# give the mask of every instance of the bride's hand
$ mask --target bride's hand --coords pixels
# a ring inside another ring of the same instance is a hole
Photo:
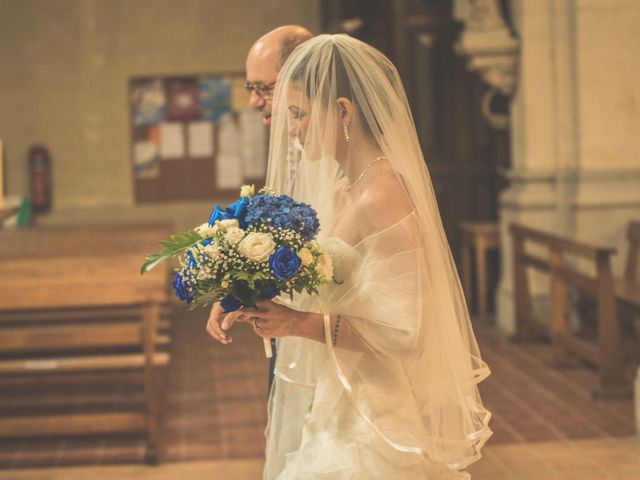
[[[243,309],[243,312],[235,318],[223,321],[222,326],[223,329],[229,328],[232,323],[237,322],[248,322],[252,325],[256,334],[264,338],[279,338],[296,334],[302,321],[307,313],[297,311],[269,300],[261,300],[257,302],[255,309]]]

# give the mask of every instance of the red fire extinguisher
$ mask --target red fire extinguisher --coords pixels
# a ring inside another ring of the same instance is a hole
[[[31,194],[32,206],[35,212],[41,213],[49,210],[51,206],[51,190],[50,186],[51,180],[51,162],[50,155],[46,147],[39,145],[35,145],[30,148],[29,155],[29,161]]]

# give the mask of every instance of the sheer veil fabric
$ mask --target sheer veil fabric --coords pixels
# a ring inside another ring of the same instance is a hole
[[[268,187],[314,206],[321,221],[320,245],[333,256],[336,284],[323,286],[317,296],[302,295],[278,300],[294,309],[324,314],[326,343],[291,336],[279,340],[276,382],[270,398],[265,479],[469,478],[463,469],[480,457],[480,449],[492,433],[488,426],[490,414],[483,406],[476,385],[490,374],[481,357],[472,329],[457,272],[447,243],[431,183],[402,84],[394,66],[379,50],[346,35],[320,35],[299,46],[282,68],[274,97],[267,181]]]

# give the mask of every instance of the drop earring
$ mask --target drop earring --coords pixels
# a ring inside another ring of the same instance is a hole
[[[344,121],[343,126],[343,127],[345,139],[347,143],[350,141],[350,137],[347,124]]]

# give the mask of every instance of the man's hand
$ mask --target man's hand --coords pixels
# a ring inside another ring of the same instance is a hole
[[[207,332],[217,341],[223,344],[227,344],[232,343],[232,338],[225,332],[233,322],[235,317],[239,311],[227,313],[226,314],[218,301],[212,307],[206,328]],[[222,328],[226,325],[226,328]]]

